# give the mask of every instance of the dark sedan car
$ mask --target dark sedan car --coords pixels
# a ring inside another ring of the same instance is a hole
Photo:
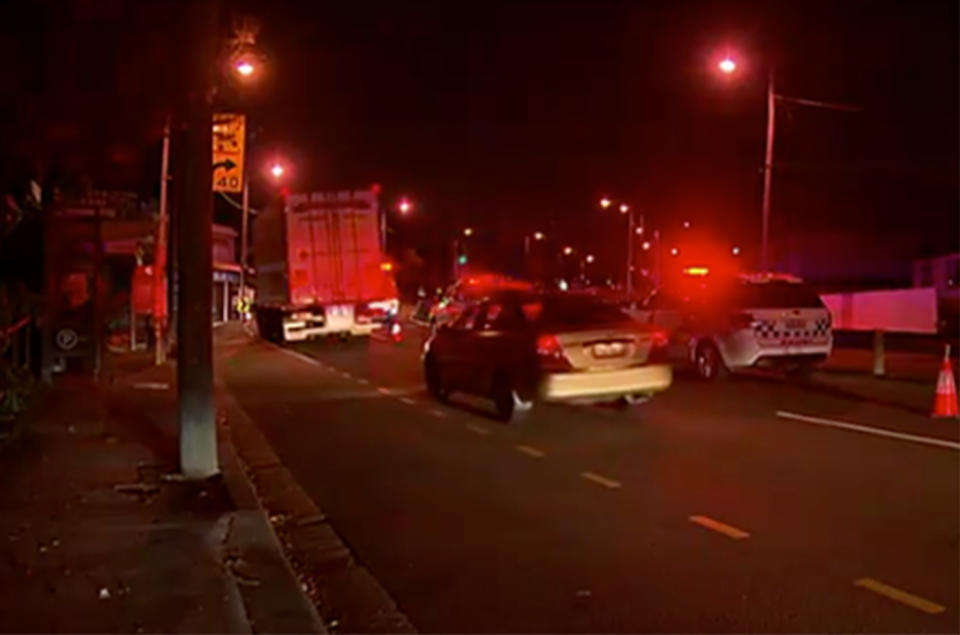
[[[591,403],[609,401],[624,404],[638,403],[668,388],[672,380],[672,370],[666,360],[667,335],[658,329],[635,322],[618,309],[591,297],[570,294],[542,295],[523,292],[500,292],[470,303],[452,324],[441,326],[425,343],[422,357],[427,387],[433,396],[444,401],[455,391],[492,398],[499,418],[508,421],[521,417],[532,408],[535,401]]]

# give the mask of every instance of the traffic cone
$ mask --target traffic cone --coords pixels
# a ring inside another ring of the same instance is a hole
[[[402,340],[403,336],[402,332],[402,328],[399,321],[394,321],[390,327],[390,335],[394,342],[398,343]]]
[[[947,345],[943,363],[939,374],[932,416],[936,418],[957,417],[958,413],[958,404],[957,391],[949,356],[950,346]]]

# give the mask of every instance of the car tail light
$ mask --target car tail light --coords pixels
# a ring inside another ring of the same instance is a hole
[[[755,320],[753,315],[745,313],[738,313],[730,316],[730,324],[733,329],[740,329],[751,328]]]
[[[541,335],[537,341],[537,355],[541,363],[541,367],[545,370],[568,370],[572,367],[564,354],[560,344],[555,335]]]

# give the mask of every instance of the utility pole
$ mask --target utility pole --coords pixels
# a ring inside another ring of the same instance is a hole
[[[199,480],[218,474],[217,437],[213,391],[212,308],[212,117],[211,102],[218,39],[217,30],[218,3],[204,2],[189,5],[191,40],[197,43],[197,72],[187,119],[186,166],[184,177],[185,204],[177,207],[178,272],[178,315],[177,322],[178,344],[177,376],[178,380],[180,467],[183,478]]]
[[[166,284],[170,277],[167,274],[167,229],[169,162],[171,124],[169,113],[165,122],[162,148],[159,214],[154,253],[154,274],[153,278],[154,312],[155,365],[163,365],[166,361],[165,332],[166,328],[167,312],[166,302],[167,294]]]
[[[241,266],[239,292],[238,296],[242,298],[246,298],[245,291],[245,279],[247,266],[248,250],[249,205],[249,174],[245,167],[244,181],[242,195],[242,212],[241,235],[241,246],[240,253]]]
[[[627,242],[626,282],[625,287],[627,301],[632,301],[633,279],[633,253],[635,226],[635,220],[633,207],[629,211],[628,223]]]
[[[775,124],[775,105],[776,97],[774,89],[774,70],[771,64],[768,77],[767,98],[767,119],[764,166],[764,182],[762,208],[761,266],[761,271],[766,271],[768,266],[768,244],[769,222],[774,146]]]

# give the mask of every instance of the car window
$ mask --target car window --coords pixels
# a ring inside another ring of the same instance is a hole
[[[615,324],[619,324],[630,321],[629,317],[617,307],[591,298],[558,296],[543,298],[542,310],[536,320],[543,324],[556,327],[572,327],[601,326]]]
[[[511,303],[491,302],[486,305],[482,319],[478,320],[478,328],[482,330],[507,330],[519,328],[524,322],[524,318],[520,308],[516,305]]]
[[[824,305],[818,294],[808,285],[800,283],[781,281],[773,281],[764,283],[743,283],[734,292],[734,302],[740,308],[748,309],[789,308],[822,308]]]
[[[451,329],[455,330],[466,331],[473,330],[479,310],[479,306],[475,304],[472,304],[467,307],[464,310],[451,325]]]

